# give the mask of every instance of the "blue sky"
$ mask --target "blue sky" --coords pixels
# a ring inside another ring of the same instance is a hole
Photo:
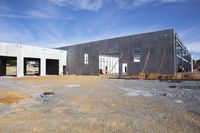
[[[181,37],[185,45],[192,53],[195,59],[200,59],[200,0],[0,0],[0,41],[35,45],[45,47],[56,47],[91,41],[108,38],[134,34],[170,28],[174,28]]]

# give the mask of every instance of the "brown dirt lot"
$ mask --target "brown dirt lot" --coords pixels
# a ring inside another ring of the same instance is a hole
[[[17,92],[9,91],[7,91],[3,90],[5,91],[0,91],[0,103],[4,104],[8,104],[8,105],[19,102],[21,100],[26,98],[28,97],[24,95]]]
[[[147,88],[156,81],[144,81],[140,80],[136,81],[112,80],[105,77],[91,76],[49,76],[47,77],[30,77],[20,78],[4,79],[0,80],[0,133],[7,133],[61,133],[65,132],[74,133],[132,133],[136,132],[169,133],[199,133],[200,129],[200,113],[198,110],[192,111],[187,109],[184,104],[176,103],[173,98],[165,98],[157,96],[149,97],[139,95],[135,96],[126,95],[127,91],[119,87],[126,86],[130,81],[130,86],[139,88],[138,83],[146,84]],[[54,95],[50,96],[44,96],[42,92],[49,91],[54,92]],[[159,84],[166,85],[166,83],[156,83],[155,86]]]

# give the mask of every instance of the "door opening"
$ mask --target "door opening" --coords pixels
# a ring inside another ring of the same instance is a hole
[[[40,59],[38,58],[24,58],[24,75],[32,76],[36,76],[34,75],[40,76]]]
[[[67,69],[67,67],[65,66],[63,66],[63,75],[67,75],[68,74]]]
[[[122,66],[122,73],[123,75],[127,75],[127,63],[123,63]]]
[[[59,75],[59,60],[50,59],[46,59],[46,75]]]
[[[115,54],[111,55],[99,55],[99,73],[102,74],[118,74],[119,72],[119,56]]]
[[[0,56],[0,76],[17,76],[17,59],[18,58],[14,57]]]

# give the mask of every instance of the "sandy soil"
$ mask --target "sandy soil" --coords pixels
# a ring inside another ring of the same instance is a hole
[[[10,91],[4,90],[0,90],[0,103],[4,104],[8,104],[8,105],[19,102],[21,100],[26,98],[28,97],[16,91]]]
[[[180,83],[172,83],[155,81],[135,80],[127,80],[107,79],[106,77],[88,76],[50,76],[46,77],[33,77],[2,79],[0,81],[0,133],[61,133],[65,132],[70,133],[132,133],[136,132],[161,133],[199,133],[200,129],[200,98],[200,82],[191,82],[191,81]],[[45,91],[54,92],[54,95],[43,95]],[[169,86],[175,86],[175,88],[169,88]],[[193,86],[191,88],[187,88],[189,86]],[[186,88],[180,88],[183,86]]]
[[[17,67],[15,66],[7,66],[6,70],[7,68],[6,73],[6,75],[16,75],[17,74],[16,70],[17,72]]]
[[[6,70],[7,68],[6,73],[6,75],[17,75],[17,71],[16,73],[17,69],[17,67],[15,66],[7,66]],[[27,67],[27,74],[33,74],[38,73],[39,69],[38,67]]]

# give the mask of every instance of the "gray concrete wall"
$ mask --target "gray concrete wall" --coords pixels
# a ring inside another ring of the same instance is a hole
[[[145,73],[157,73],[159,70],[162,58],[165,50],[167,50],[163,59],[163,64],[161,68],[160,73],[175,73],[174,48],[174,29],[166,30],[134,35],[116,38],[98,41],[82,44],[58,48],[63,50],[67,50],[68,55],[67,60],[67,68],[69,74],[92,75],[99,75],[99,58],[98,60],[99,55],[117,54],[120,56],[123,52],[123,55],[119,62],[119,70],[121,74],[122,68],[122,63],[128,63],[128,75],[138,74],[138,73],[142,72],[148,52],[150,50],[150,55],[146,66]],[[133,50],[140,47],[141,51],[141,62],[137,63],[132,61]],[[84,53],[89,53],[89,64],[84,64]]]

